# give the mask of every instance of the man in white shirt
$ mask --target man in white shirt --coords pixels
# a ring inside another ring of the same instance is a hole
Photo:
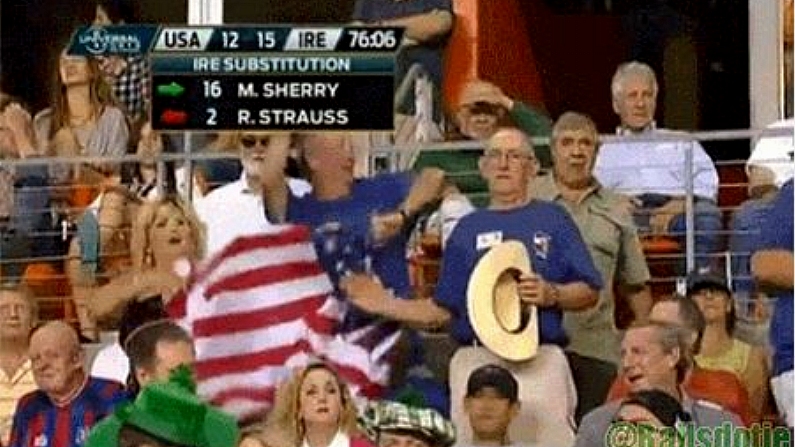
[[[699,143],[683,134],[679,137],[674,132],[656,128],[654,120],[658,89],[655,73],[648,65],[633,61],[619,66],[613,78],[611,87],[614,111],[620,118],[621,124],[617,131],[618,135],[639,137],[634,139],[603,143],[595,164],[594,173],[603,186],[631,196],[639,229],[654,234],[670,234],[679,237],[684,251],[685,231],[695,231],[696,267],[707,267],[710,263],[709,255],[720,250],[720,232],[722,228],[722,217],[717,205],[719,178],[713,162]],[[688,176],[692,179],[694,199],[695,228],[686,228],[685,209]],[[692,168],[685,165],[687,150],[692,150]],[[666,137],[664,140],[651,141],[655,137]]]
[[[748,191],[749,199],[742,203],[732,218],[730,244],[732,256],[732,267],[735,295],[740,298],[746,298],[754,293],[754,285],[751,277],[750,266],[751,253],[757,249],[762,231],[767,228],[764,219],[782,185],[793,177],[795,167],[793,163],[793,153],[795,149],[795,141],[793,137],[793,126],[795,126],[795,119],[791,118],[775,122],[767,127],[771,129],[788,129],[788,135],[763,137],[759,139],[746,163],[746,173],[749,180]]]
[[[266,151],[275,146],[289,146],[291,142],[290,134],[273,134],[257,132],[248,132],[240,135],[239,141],[241,161],[243,168],[243,174],[239,180],[216,189],[206,196],[195,201],[195,208],[200,220],[206,225],[207,237],[207,258],[211,257],[239,237],[266,232],[273,226],[265,215],[262,194],[262,182],[259,175]],[[311,186],[303,180],[290,179],[288,184],[294,195],[303,196],[311,190]]]

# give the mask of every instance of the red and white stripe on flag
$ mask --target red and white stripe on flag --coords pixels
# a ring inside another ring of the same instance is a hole
[[[199,395],[242,420],[260,415],[271,406],[276,386],[296,370],[315,358],[323,358],[337,368],[352,389],[371,397],[380,392],[389,379],[389,366],[380,361],[397,340],[397,334],[378,341],[379,349],[374,351],[350,338],[334,334],[334,330],[342,315],[340,303],[333,295],[333,286],[319,263],[308,227],[290,225],[281,227],[275,232],[252,236],[240,237],[199,268],[182,300],[174,300],[169,305],[170,314],[194,337],[197,359],[195,366]]]

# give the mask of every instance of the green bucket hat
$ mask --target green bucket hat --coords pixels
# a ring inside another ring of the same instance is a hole
[[[154,382],[143,388],[134,402],[128,403],[119,408],[115,413],[98,423],[90,432],[84,447],[119,447],[119,431],[125,425],[133,427],[145,433],[173,444],[189,447],[236,447],[239,436],[239,430],[235,419],[199,399],[195,392],[196,388],[192,373],[188,367],[183,366],[174,371],[167,382]]]

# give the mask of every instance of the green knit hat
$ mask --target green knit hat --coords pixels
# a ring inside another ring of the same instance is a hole
[[[90,432],[84,447],[118,447],[120,429],[126,425],[173,444],[189,447],[237,447],[239,435],[237,423],[233,417],[202,401],[195,393],[196,387],[191,370],[184,365],[173,371],[168,382],[154,382],[143,388],[134,402],[128,403],[119,408],[115,413],[98,423]]]

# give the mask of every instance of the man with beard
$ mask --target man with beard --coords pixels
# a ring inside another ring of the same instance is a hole
[[[291,139],[289,134],[273,134],[257,132],[245,132],[237,137],[243,171],[240,180],[215,189],[211,193],[195,202],[195,208],[200,220],[206,225],[207,237],[206,256],[210,257],[222,249],[238,237],[267,232],[271,224],[264,214],[262,182],[260,174],[267,152],[273,150],[286,151],[290,148]],[[305,181],[290,178],[288,182],[290,191],[299,198],[312,189]],[[285,158],[280,165],[280,172],[283,174],[287,162]]]

